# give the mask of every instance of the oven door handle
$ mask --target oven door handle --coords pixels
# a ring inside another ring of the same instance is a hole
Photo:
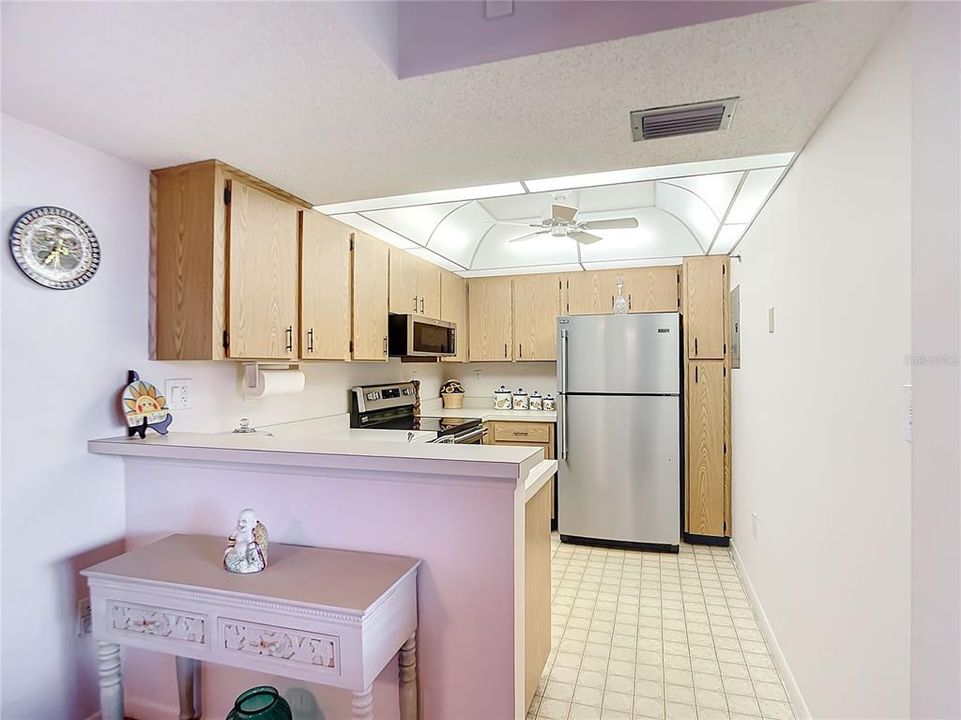
[[[479,437],[483,437],[487,435],[488,431],[486,427],[482,426],[479,428],[471,431],[462,435],[454,436],[452,442],[460,444],[466,443]]]

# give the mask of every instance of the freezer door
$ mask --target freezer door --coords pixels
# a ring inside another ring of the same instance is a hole
[[[558,387],[560,392],[602,394],[678,394],[680,389],[680,316],[675,312],[617,315],[587,315],[558,318]]]
[[[678,545],[680,536],[680,398],[667,396],[609,396],[567,395],[560,398],[559,414],[564,418],[563,427],[559,427],[562,456],[559,460],[558,489],[558,529],[560,534],[587,538],[668,545]]]

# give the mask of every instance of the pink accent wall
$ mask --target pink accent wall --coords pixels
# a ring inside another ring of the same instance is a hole
[[[708,0],[635,2],[612,0],[574,0],[559,2],[536,0],[515,0],[513,15],[489,20],[485,19],[485,3],[481,0],[450,1],[424,0],[398,3],[397,27],[398,37],[398,77],[405,78],[567,48],[736,17],[797,4],[793,2]]]
[[[407,555],[423,559],[418,581],[419,603],[418,659],[424,720],[514,717],[514,484],[509,482],[470,482],[442,479],[437,483],[256,472],[243,469],[140,461],[126,464],[126,518],[129,543],[135,545],[175,532],[227,534],[242,507],[254,507],[268,528],[271,541]],[[156,654],[130,650],[125,659],[127,711],[145,720],[169,717],[177,698],[172,659]],[[207,664],[204,668],[204,717],[224,717],[234,698],[245,688],[265,681],[285,690],[295,683]],[[379,720],[398,718],[396,659],[387,666],[375,683],[375,712]],[[308,686],[328,719],[349,716],[349,692]]]

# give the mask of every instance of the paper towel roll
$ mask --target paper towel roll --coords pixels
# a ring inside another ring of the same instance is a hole
[[[293,369],[275,370],[266,369],[258,372],[257,387],[248,392],[248,398],[259,398],[277,395],[292,394],[302,392],[305,386],[305,376],[302,371]]]

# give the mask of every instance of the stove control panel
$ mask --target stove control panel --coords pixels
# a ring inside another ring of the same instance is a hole
[[[353,412],[365,412],[411,406],[415,405],[416,395],[413,383],[397,383],[388,385],[366,386],[358,386],[351,389],[351,406]]]

